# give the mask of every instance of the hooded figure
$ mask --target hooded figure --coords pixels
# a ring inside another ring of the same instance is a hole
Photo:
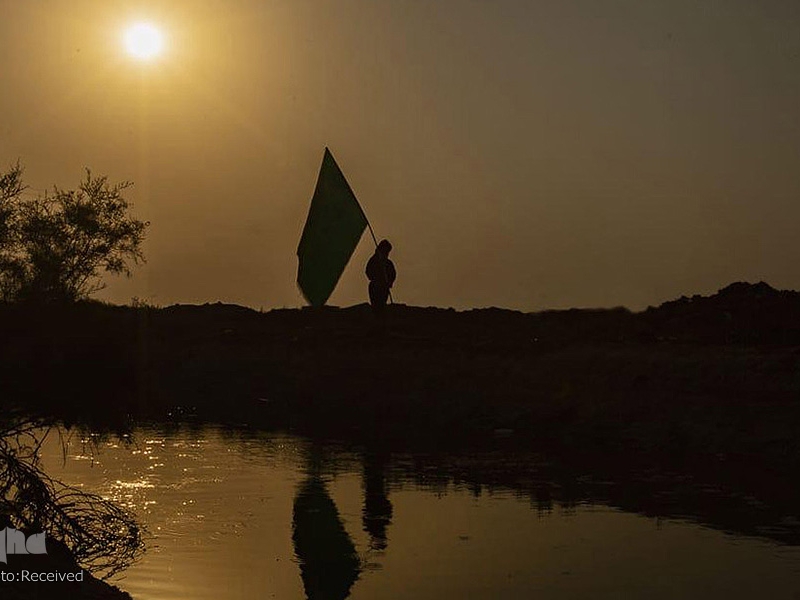
[[[375,252],[368,262],[366,268],[366,274],[369,280],[369,293],[370,303],[374,313],[378,316],[382,316],[389,296],[390,290],[396,278],[396,271],[394,265],[388,256],[392,249],[390,242],[384,238],[378,245]]]

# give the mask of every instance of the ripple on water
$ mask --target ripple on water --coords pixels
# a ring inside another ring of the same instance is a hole
[[[749,598],[756,594],[773,598],[793,598],[787,590],[800,590],[800,553],[797,548],[778,545],[762,539],[731,535],[679,519],[656,519],[579,499],[569,504],[552,500],[561,490],[555,483],[539,493],[490,482],[480,484],[409,456],[388,464],[380,459],[338,449],[320,448],[295,437],[209,428],[201,431],[138,430],[128,443],[103,444],[91,451],[69,452],[65,464],[56,447],[46,447],[45,461],[52,475],[114,499],[134,509],[147,530],[148,552],[117,581],[138,600],[304,598],[304,577],[314,570],[314,548],[353,548],[358,560],[337,563],[349,565],[352,599],[405,597],[418,599],[543,597]],[[298,517],[298,492],[305,487],[315,494],[309,509],[326,511],[307,522]],[[313,521],[311,550],[298,551],[296,535]]]

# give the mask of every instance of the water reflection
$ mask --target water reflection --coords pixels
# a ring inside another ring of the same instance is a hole
[[[327,489],[323,476],[323,457],[320,447],[313,445],[309,454],[305,480],[300,485],[293,505],[293,542],[296,556],[299,560],[302,580],[308,600],[342,600],[348,596],[361,571],[360,561],[353,542],[346,530],[338,510]]]
[[[367,449],[362,456],[362,476],[363,506],[361,511],[363,531],[369,535],[366,555],[361,559],[327,486],[326,477],[335,470],[334,461],[326,453],[323,447],[313,443],[308,451],[304,468],[305,478],[298,486],[293,505],[292,538],[307,599],[343,600],[349,596],[352,587],[364,569],[374,569],[380,566],[374,560],[374,553],[383,555],[388,545],[388,528],[391,523],[393,507],[388,495],[387,473],[389,465],[389,453],[379,449]]]
[[[387,480],[387,474],[389,455],[384,450],[367,449],[363,458],[363,475],[364,505],[362,513],[362,522],[364,531],[370,535],[369,549],[380,552],[385,550],[388,544],[387,531],[392,519],[393,507],[388,497]]]
[[[761,540],[726,535],[692,523],[660,518],[684,514],[705,515],[675,481],[661,476],[634,480],[595,468],[591,479],[582,471],[536,457],[503,452],[453,456],[392,454],[375,447],[354,451],[336,446],[315,444],[293,436],[208,428],[204,430],[138,430],[131,446],[103,440],[97,453],[72,450],[65,466],[56,447],[48,464],[55,474],[135,508],[153,537],[143,560],[125,573],[120,585],[139,600],[302,598],[379,598],[412,597],[419,599],[523,597],[559,598],[568,597],[748,597],[756,589],[775,598],[784,589],[800,589],[800,555],[796,549],[779,549]],[[760,509],[738,520],[739,531],[753,523],[782,523],[791,531],[787,513],[768,521],[755,520],[766,511]],[[714,494],[717,516],[726,509],[721,494]]]

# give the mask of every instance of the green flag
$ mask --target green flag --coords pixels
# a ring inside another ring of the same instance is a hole
[[[368,224],[367,220],[353,192],[329,150],[326,148],[311,205],[297,251],[299,261],[297,282],[306,300],[313,306],[322,306],[329,298]]]

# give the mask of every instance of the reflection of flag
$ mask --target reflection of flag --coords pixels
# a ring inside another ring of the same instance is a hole
[[[329,150],[326,148],[309,212],[297,251],[299,261],[297,282],[306,300],[313,306],[322,306],[329,298],[368,224],[365,216],[355,196]]]
[[[353,542],[345,529],[337,508],[321,479],[316,476],[310,476],[300,487],[295,498],[293,510],[293,539],[296,555],[300,564],[301,576],[308,600],[343,600],[349,596],[350,590],[360,574],[361,566]]]

